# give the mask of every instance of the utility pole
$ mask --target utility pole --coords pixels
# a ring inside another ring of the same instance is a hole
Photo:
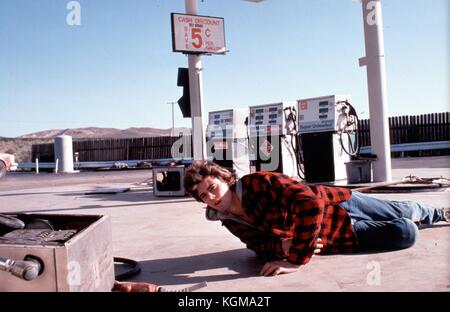
[[[167,102],[167,104],[171,104],[172,106],[172,136],[174,136],[175,135],[174,130],[174,105],[178,103],[175,102]]]
[[[366,66],[370,117],[370,131],[372,154],[377,155],[377,160],[373,162],[373,181],[378,182],[391,181],[391,163],[388,112],[388,106],[386,82],[385,71],[385,61],[384,42],[382,18],[381,0],[362,0],[362,4],[364,23],[364,30],[366,55],[359,59],[360,66]]]
[[[190,96],[191,108],[192,130],[193,156],[193,160],[205,160],[207,155],[206,150],[206,144],[203,125],[202,80],[202,66],[200,54],[188,54],[189,82]],[[197,4],[197,0],[185,0],[185,4],[186,14],[193,15],[197,15],[198,9]]]

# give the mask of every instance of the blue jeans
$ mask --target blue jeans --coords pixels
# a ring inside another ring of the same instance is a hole
[[[358,248],[363,251],[374,250],[393,250],[407,248],[414,244],[418,236],[418,226],[413,222],[419,222],[422,224],[432,224],[436,222],[444,220],[442,210],[425,205],[410,201],[392,201],[379,199],[367,196],[353,190],[351,199],[340,204],[349,214],[352,221],[352,225],[358,240]]]

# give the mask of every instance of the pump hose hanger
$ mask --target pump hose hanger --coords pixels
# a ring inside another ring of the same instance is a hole
[[[336,124],[337,126],[337,133],[339,137],[339,141],[341,146],[345,153],[351,156],[358,157],[359,153],[359,147],[358,126],[359,120],[356,111],[352,105],[346,100],[342,101],[338,101],[336,104],[336,112],[339,113]]]

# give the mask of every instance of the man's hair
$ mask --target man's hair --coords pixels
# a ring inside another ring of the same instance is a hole
[[[231,186],[235,183],[237,179],[237,175],[222,167],[214,163],[209,162],[205,161],[194,161],[192,165],[186,171],[184,179],[184,183],[185,189],[188,194],[193,197],[198,201],[202,202],[197,191],[198,184],[202,182],[205,178],[209,176],[217,178]]]

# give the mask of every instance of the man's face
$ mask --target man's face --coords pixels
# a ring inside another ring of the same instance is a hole
[[[222,212],[227,213],[231,205],[232,201],[232,193],[227,183],[215,177],[207,176],[203,181],[198,184],[197,189],[198,194],[201,200],[209,206],[217,210]]]

